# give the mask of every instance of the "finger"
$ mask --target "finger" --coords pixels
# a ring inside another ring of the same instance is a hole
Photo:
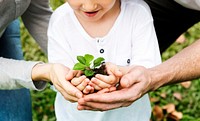
[[[117,68],[113,68],[111,69],[107,69],[108,71],[107,72],[110,76],[110,74],[114,75],[118,77],[120,77],[124,74]]]
[[[65,78],[68,80],[72,80],[76,75],[78,72],[79,71],[71,70],[67,73],[67,74]]]
[[[112,85],[116,85],[119,81],[119,77],[113,76],[115,75],[104,76],[106,75],[97,74],[95,77],[100,80],[108,84]]]
[[[73,70],[74,74],[74,77],[78,77],[82,75],[82,71],[78,70]]]
[[[92,102],[107,103],[113,103],[120,102],[128,99],[126,98],[129,98],[129,95],[127,95],[126,90],[123,89],[119,91],[114,91],[109,93],[105,93],[101,94],[95,93],[87,95],[86,95],[82,98],[79,100],[83,103],[80,104],[83,104],[87,102]]]
[[[95,90],[94,87],[91,87],[91,89],[90,93],[94,93]]]
[[[80,105],[82,104],[78,103],[78,108],[77,106],[78,110],[85,110],[100,111],[105,111],[118,108],[122,107],[126,107],[132,104],[131,102],[126,102],[114,103],[110,104],[104,103],[88,102],[84,105]]]
[[[101,90],[102,88],[95,84],[91,81],[90,80],[89,85],[95,89],[96,90]]]
[[[86,87],[88,84],[90,80],[87,78],[85,79],[81,82],[82,83],[77,86],[76,87],[81,91],[83,91]]]
[[[64,80],[65,81],[61,81],[60,86],[60,88],[61,86],[63,90],[68,94],[75,97],[80,98],[83,96],[82,92],[75,87],[68,81]]]
[[[100,111],[98,109],[90,108],[92,107],[82,106],[78,105],[77,108],[79,110],[87,110],[96,111]]]
[[[123,75],[121,71],[119,70],[118,66],[115,65],[110,63],[106,63],[106,69],[108,74],[111,75],[109,74],[114,74],[115,76],[120,77]]]
[[[87,95],[86,95],[82,98],[79,100],[82,101],[83,103],[87,102],[91,102],[106,103],[111,103],[109,104],[116,103],[134,101],[141,97],[144,94],[141,91],[141,86],[136,84],[137,85],[134,85],[130,88],[122,88],[124,89],[114,91],[107,93],[100,94],[96,93],[91,94]]]
[[[87,85],[85,89],[83,91],[84,94],[89,94],[91,92],[92,88],[91,86]]]
[[[78,98],[67,94],[68,93],[62,92],[63,97],[67,100],[73,103],[78,101]]]
[[[118,77],[122,77],[123,75],[123,73],[118,69],[116,69],[113,74]]]
[[[99,94],[108,93],[109,91],[109,89],[107,88],[105,88],[97,92]]]
[[[74,77],[71,81],[71,83],[75,86],[80,85],[86,78],[86,76],[82,76],[78,77]]]
[[[134,77],[135,76],[131,75],[131,73],[129,73],[125,75],[121,78],[120,82],[120,86],[124,88],[130,87],[132,85],[136,82]]]
[[[82,75],[84,73],[81,71],[77,71],[79,72],[75,75],[77,76],[78,76],[78,77]]]
[[[96,78],[92,78],[91,81],[93,83],[101,88],[108,88],[112,86],[112,85],[109,84],[104,82],[103,80],[100,80]],[[105,76],[105,80],[109,80],[109,77],[107,76]]]
[[[114,91],[116,91],[116,87],[112,87],[108,88],[105,88],[97,92],[99,94],[108,93]]]
[[[57,88],[61,94],[62,94],[65,99],[71,102],[77,102],[78,100],[78,98],[70,95],[63,90],[62,87],[58,86]]]
[[[140,82],[150,83],[151,81],[151,77],[147,74],[148,72],[146,68],[141,66],[136,66],[138,67],[134,66],[136,67],[132,67],[131,71],[130,69],[129,72],[122,77],[120,81],[120,85],[123,87],[129,87],[134,84]]]
[[[117,90],[117,87],[110,87],[109,90],[109,92],[112,92]]]

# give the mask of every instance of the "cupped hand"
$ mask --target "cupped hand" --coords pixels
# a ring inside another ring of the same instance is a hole
[[[81,98],[83,95],[81,91],[76,88],[76,87],[71,84],[69,80],[71,80],[71,79],[66,77],[66,76],[68,73],[70,69],[67,67],[61,64],[52,64],[50,69],[49,76],[51,81],[55,87],[63,96],[66,100],[73,102],[77,102],[79,98]]]
[[[114,64],[110,63],[106,63],[106,69],[107,75],[98,74],[94,75],[96,76],[92,78],[90,84],[93,88],[94,87],[95,90],[99,90],[107,88],[114,87],[118,84],[120,79],[122,76],[122,72],[120,71],[118,66]]]
[[[95,93],[87,95],[82,98],[81,97],[78,101],[78,110],[92,110],[96,111],[96,110],[100,111],[104,111],[122,107],[125,107],[130,105],[135,101],[141,97],[148,92],[151,88],[151,76],[148,70],[148,69],[145,68],[141,66],[136,66],[132,68],[121,78],[120,82],[120,86],[121,88],[115,91],[114,91],[107,93]]]
[[[71,80],[71,84],[77,88],[78,89],[85,94],[93,93],[94,92],[94,88],[89,85],[90,80],[84,75],[82,75],[82,71],[72,70],[70,70],[68,74],[66,76],[67,80]]]

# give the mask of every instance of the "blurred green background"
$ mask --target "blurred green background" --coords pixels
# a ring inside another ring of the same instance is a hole
[[[167,113],[164,109],[163,111],[163,106],[170,104],[173,104],[178,112],[181,112],[183,115],[181,121],[200,121],[200,80],[198,79],[191,82],[188,87],[185,87],[180,84],[179,84],[168,86],[161,88],[154,92],[150,92],[151,102],[154,113],[152,113],[152,121],[157,121],[159,118],[159,111],[153,109],[157,106],[162,109],[163,112],[160,114],[163,114],[162,121],[175,120],[171,118],[169,118],[169,113]],[[56,93],[50,89],[50,88],[49,84],[47,88],[43,91],[37,92],[39,91],[31,91],[32,98],[33,114],[33,121],[54,121],[56,120],[54,112],[54,101]],[[25,60],[40,61],[42,61],[47,62],[47,58],[45,54],[41,51],[40,47],[36,44],[34,40],[29,34],[22,23],[21,24],[21,37],[23,48],[24,56]],[[200,38],[200,22],[199,22],[189,29],[188,30],[188,31],[184,33],[184,37],[186,38],[185,42],[180,43],[176,43],[176,42],[163,53],[162,56],[163,61],[171,57],[184,48],[192,43],[197,39]],[[51,4],[53,10],[54,10],[59,6],[64,3],[64,0],[50,0],[50,4]]]

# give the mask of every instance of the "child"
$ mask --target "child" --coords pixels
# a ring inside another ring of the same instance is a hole
[[[141,66],[150,67],[155,66],[161,62],[157,40],[153,24],[153,20],[148,6],[141,0],[67,0],[69,1],[57,9],[52,16],[49,25],[48,35],[49,39],[48,44],[48,57],[50,62],[58,62],[72,68],[77,61],[75,56],[80,55],[90,54],[96,57],[104,57],[106,62],[110,62],[120,66],[143,65]],[[129,106],[104,112],[96,111],[80,111],[76,109],[77,103],[72,103],[68,101],[58,92],[56,97],[55,108],[56,116],[58,121],[130,121],[150,121],[151,109],[148,95],[145,95],[141,98]],[[86,83],[88,83],[87,79]]]

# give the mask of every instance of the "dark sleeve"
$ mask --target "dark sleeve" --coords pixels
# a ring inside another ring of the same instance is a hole
[[[145,0],[145,2],[149,5],[153,16],[155,29],[158,39],[160,49],[161,53],[165,51],[178,37],[188,29],[195,24],[200,21],[200,11],[192,10],[193,9],[188,9],[180,5],[173,0]]]

